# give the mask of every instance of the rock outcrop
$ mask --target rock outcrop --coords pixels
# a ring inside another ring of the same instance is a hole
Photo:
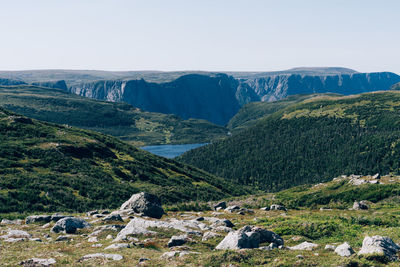
[[[161,203],[157,196],[148,193],[143,192],[136,194],[132,195],[130,199],[124,203],[122,205],[120,209],[121,210],[131,210],[136,213],[140,213],[146,216],[159,219],[165,213],[162,207],[161,208]]]
[[[400,250],[400,246],[393,242],[393,240],[388,237],[378,236],[379,235],[370,237],[368,236],[364,238],[361,250],[358,253],[358,255],[377,255],[386,257],[391,261],[399,260],[397,254]]]
[[[337,254],[340,256],[344,257],[348,257],[354,254],[354,250],[351,247],[347,242],[344,243],[336,247],[335,252]]]
[[[57,233],[61,232],[66,233],[75,233],[78,228],[85,228],[90,227],[90,224],[84,220],[80,218],[71,217],[68,217],[61,219],[55,224],[51,230],[52,232]]]

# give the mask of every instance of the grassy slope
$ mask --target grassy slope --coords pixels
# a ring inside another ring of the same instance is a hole
[[[189,200],[201,200],[218,199],[226,196],[245,193],[244,189],[227,182],[198,169],[150,154],[109,136],[79,129],[28,119],[0,109],[0,212],[22,211],[83,210],[105,207],[116,207],[129,198],[131,194],[142,190],[152,192],[160,196],[165,203],[177,202]]]
[[[33,257],[46,258],[55,258],[58,264],[73,266],[99,265],[104,266],[135,266],[141,257],[148,258],[150,266],[223,266],[231,264],[237,266],[378,266],[398,266],[398,262],[393,262],[386,264],[384,259],[378,257],[372,258],[360,257],[355,254],[350,257],[340,257],[336,253],[324,249],[326,244],[340,244],[346,241],[352,246],[356,253],[361,249],[363,237],[367,236],[379,235],[388,236],[398,243],[400,239],[400,228],[399,192],[395,190],[384,196],[379,193],[389,186],[393,188],[400,188],[400,176],[389,176],[380,178],[383,184],[374,185],[368,184],[358,186],[350,185],[347,179],[340,179],[323,184],[297,187],[274,194],[268,194],[228,200],[228,204],[237,204],[241,206],[254,209],[254,214],[240,215],[236,213],[223,212],[217,217],[230,219],[235,225],[235,230],[247,225],[256,225],[273,231],[281,235],[285,242],[285,246],[293,246],[305,241],[313,242],[319,245],[314,251],[294,251],[283,249],[275,249],[271,251],[252,249],[233,251],[221,251],[213,249],[222,240],[223,236],[206,241],[202,241],[200,236],[191,236],[192,241],[184,245],[191,247],[190,251],[202,253],[168,260],[161,258],[162,253],[172,250],[166,246],[171,235],[179,235],[180,231],[170,231],[155,229],[159,234],[150,238],[142,235],[136,236],[145,245],[119,250],[113,253],[123,254],[124,260],[116,262],[104,260],[94,260],[81,263],[77,261],[85,254],[104,252],[105,247],[112,244],[112,240],[104,238],[109,234],[116,236],[114,231],[107,231],[99,235],[98,242],[104,246],[100,248],[91,247],[93,243],[89,243],[86,236],[80,234],[90,234],[93,230],[81,230],[68,242],[53,242],[57,235],[50,232],[52,240],[44,242],[30,242],[2,243],[2,263],[6,266],[16,266],[22,261]],[[43,229],[40,225],[31,224],[11,227],[26,231],[39,238],[49,233],[49,228]],[[349,210],[353,203],[350,199],[357,200],[366,199],[373,200],[369,210]],[[287,212],[277,211],[262,211],[257,208],[275,203],[283,203],[291,207]],[[338,198],[326,205],[320,205],[318,199],[314,195]],[[217,216],[210,211],[204,211],[195,213],[186,213],[185,216]],[[161,220],[173,218],[183,219],[182,212],[170,212]],[[305,205],[294,205],[306,195],[310,201]],[[368,191],[370,196],[353,195],[354,191]],[[321,206],[333,208],[331,210],[319,211]],[[0,225],[0,231],[8,229],[9,225]],[[304,260],[295,256],[304,255]],[[96,222],[94,227],[102,223]]]
[[[389,172],[399,172],[400,142],[400,92],[390,92],[374,93],[343,97],[323,97],[310,99],[290,106],[271,115],[259,121],[256,125],[225,140],[197,149],[188,152],[181,157],[181,161],[197,166],[217,175],[232,179],[240,183],[253,185],[265,190],[275,191],[301,184],[324,181],[339,174]]]
[[[310,98],[322,96],[340,96],[336,94],[310,94],[308,95],[296,95],[290,96],[282,100],[277,101],[273,102],[254,102],[244,105],[239,111],[229,122],[227,126],[232,132],[236,132],[245,129],[254,125],[262,118],[271,114],[277,111]]]
[[[226,129],[203,120],[192,119],[188,120],[183,120],[177,116],[157,113],[145,112],[124,103],[117,103],[94,100],[67,93],[61,90],[28,85],[21,85],[17,86],[0,86],[0,106],[26,116],[45,121],[70,125],[82,128],[93,130],[112,135],[138,146],[151,144],[182,143],[198,143],[209,142],[214,139],[226,135]]]

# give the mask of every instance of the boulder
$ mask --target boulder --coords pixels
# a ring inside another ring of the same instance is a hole
[[[38,267],[47,266],[51,266],[55,264],[56,264],[56,260],[52,258],[48,259],[34,258],[32,258],[25,261],[23,261],[19,264],[25,267]]]
[[[214,232],[208,231],[204,233],[202,239],[202,241],[206,241],[213,238],[221,236],[220,234]]]
[[[233,249],[254,248],[258,248],[260,243],[268,242],[272,243],[276,243],[278,246],[283,244],[282,238],[278,235],[270,231],[257,227],[246,226],[237,231],[231,232],[217,245],[216,249]]]
[[[360,202],[356,201],[354,202],[353,207],[354,210],[368,210],[369,208],[368,204],[367,204],[368,202],[364,200],[362,201],[358,201]]]
[[[30,234],[25,231],[19,230],[9,230],[7,234],[6,235],[0,236],[0,238],[5,239],[28,239],[32,237]]]
[[[57,233],[61,232],[68,233],[75,233],[78,228],[86,228],[91,226],[89,223],[82,219],[74,217],[67,217],[60,220],[55,224],[51,230],[52,232]]]
[[[226,206],[226,202],[222,201],[224,202],[220,202],[215,205],[214,204],[214,208],[213,206],[214,210],[217,210],[218,208],[221,209],[226,209],[227,205]]]
[[[351,246],[346,242],[340,245],[334,250],[337,255],[344,257],[348,257],[355,253]]]
[[[240,207],[236,205],[233,205],[228,207],[224,210],[230,212],[232,212],[230,213],[235,212],[240,210]]]
[[[276,210],[287,211],[286,207],[282,205],[277,204],[273,204],[270,206],[270,210]]]
[[[267,206],[265,207],[260,208],[260,210],[265,211],[269,211],[270,209],[271,208]]]
[[[26,224],[35,223],[47,223],[51,221],[51,216],[49,215],[34,215],[26,217],[25,222]]]
[[[0,224],[5,225],[21,225],[23,221],[23,220],[18,219],[14,220],[2,219],[2,222],[1,220]]]
[[[305,241],[305,242],[302,243],[292,247],[287,247],[291,250],[312,250],[317,247],[318,247],[318,244],[313,243]]]
[[[72,240],[72,236],[70,235],[61,235],[63,236],[58,236],[55,241],[57,242],[68,241]]]
[[[154,218],[160,219],[165,212],[161,206],[161,203],[157,196],[143,192],[136,194],[132,195],[132,196],[129,200],[122,204],[120,210],[131,210],[135,212],[136,213],[140,213],[146,216]]]
[[[336,247],[336,246],[328,244],[325,246],[325,250],[334,251],[335,251]]]
[[[382,177],[379,175],[381,174],[377,173],[371,177],[374,178],[372,179],[378,180]]]
[[[56,222],[60,220],[61,219],[68,217],[71,217],[67,215],[57,214],[58,213],[54,214],[51,216],[51,221]]]
[[[380,236],[376,236],[370,237],[368,236],[364,238],[361,250],[358,253],[358,255],[364,255],[373,254],[377,255],[384,256],[390,261],[394,261],[398,260],[397,254],[400,249],[400,246],[393,242],[393,240],[388,237],[384,237]]]
[[[179,236],[172,236],[169,241],[168,243],[168,247],[171,247],[180,246],[184,244],[188,241],[188,236],[186,235],[181,235]]]

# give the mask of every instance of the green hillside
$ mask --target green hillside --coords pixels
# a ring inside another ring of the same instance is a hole
[[[174,115],[146,112],[133,107],[130,104],[99,101],[82,97],[59,90],[29,85],[19,85],[17,86],[0,86],[0,106],[8,110],[33,118],[45,121],[61,124],[65,124],[109,134],[135,145],[139,146],[152,144],[199,143],[209,142],[214,139],[219,138],[226,135],[227,131],[224,127],[218,126],[204,120],[192,119],[184,120]]]
[[[326,180],[341,174],[349,174],[356,173],[361,174],[399,172],[400,168],[400,92],[392,91],[341,97],[328,96],[313,98],[287,107],[261,120],[255,125],[227,139],[187,152],[179,159],[183,162],[188,163],[220,176],[225,177],[241,184],[252,185],[267,191],[275,191],[302,184],[315,183]]]
[[[232,132],[236,132],[247,128],[254,125],[262,118],[282,109],[294,104],[305,100],[306,99],[323,96],[341,96],[337,94],[310,94],[308,95],[297,95],[289,96],[285,99],[273,102],[255,102],[249,103],[243,106],[239,111],[229,122],[227,126]]]
[[[128,199],[134,192],[145,191],[154,193],[161,197],[163,203],[173,203],[191,200],[208,200],[246,193],[246,189],[234,185],[198,169],[142,151],[115,138],[101,134],[71,127],[42,122],[17,115],[0,108],[0,213],[17,211],[22,212],[65,210],[81,211],[97,208],[115,208]]]

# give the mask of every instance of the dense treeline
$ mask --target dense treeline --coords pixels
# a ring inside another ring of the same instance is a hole
[[[183,162],[191,164],[217,175],[231,179],[236,182],[247,185],[252,185],[267,191],[275,191],[301,184],[314,183],[327,180],[341,174],[363,174],[399,172],[400,144],[400,94],[393,92],[366,94],[356,97],[330,97],[305,101],[301,103],[290,106],[267,117],[254,126],[228,139],[187,152],[179,159]]]
[[[170,160],[158,157],[129,145],[112,137],[92,132],[64,126],[41,122],[16,115],[0,108],[0,213],[30,211],[49,211],[62,210],[83,211],[95,208],[114,208],[119,206],[134,193],[141,191],[151,192],[161,197],[163,203],[176,203],[191,200],[209,200],[243,194],[248,192],[245,188],[232,184],[198,169]]]

